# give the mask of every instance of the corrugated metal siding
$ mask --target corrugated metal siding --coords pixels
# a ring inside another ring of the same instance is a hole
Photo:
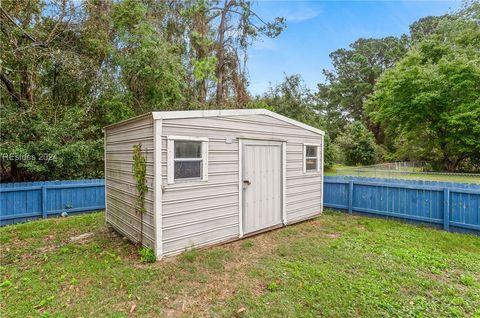
[[[163,234],[163,250],[165,255],[177,254],[189,247],[199,247],[233,239],[239,236],[238,203],[238,138],[279,139],[287,142],[286,206],[288,223],[303,220],[321,212],[322,176],[321,172],[303,173],[303,143],[321,144],[322,136],[283,121],[264,115],[249,115],[245,116],[210,117],[179,119],[164,119],[162,123],[162,171],[166,171],[166,139],[167,135],[209,137],[208,182],[186,182],[167,185],[167,175],[161,176],[164,187],[162,210]],[[231,138],[231,143],[224,142],[226,137]]]
[[[133,155],[133,146],[141,143],[143,152],[146,157],[147,179],[147,185],[149,190],[146,195],[145,207],[147,212],[143,216],[143,245],[153,248],[155,236],[154,233],[154,193],[153,189],[154,181],[154,159],[153,120],[151,116],[143,116],[143,117],[115,126],[106,129],[106,172],[105,179],[107,204],[106,221],[113,227],[131,240],[137,242],[140,238],[140,224],[141,217],[135,212],[136,188],[132,173]]]

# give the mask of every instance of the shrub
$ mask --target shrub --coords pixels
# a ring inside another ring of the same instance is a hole
[[[349,165],[367,165],[374,164],[378,159],[380,151],[379,146],[376,145],[374,135],[360,122],[354,122],[349,125],[346,128],[337,138],[335,142],[339,149],[342,161]]]

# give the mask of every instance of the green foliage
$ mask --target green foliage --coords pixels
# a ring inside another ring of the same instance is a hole
[[[273,292],[279,289],[279,287],[277,283],[275,282],[270,283],[267,287],[267,290],[271,292]]]
[[[478,50],[480,46],[480,26],[473,20],[458,17],[439,21],[436,32],[415,45],[397,65],[383,74],[377,83],[374,95],[368,100],[367,109],[375,120],[388,125],[390,135],[400,142],[399,151],[409,152],[419,159],[441,162],[444,169],[454,172],[464,160],[480,157],[480,54]]]
[[[338,147],[341,153],[341,157],[346,164],[351,165],[367,165],[374,164],[378,158],[378,146],[376,145],[374,135],[360,122],[357,121],[345,127],[345,131],[340,134],[335,141],[335,143]]]
[[[372,93],[376,81],[383,71],[391,67],[405,54],[407,47],[407,36],[398,38],[392,36],[379,39],[365,39],[361,38],[351,44],[349,49],[338,49],[330,54],[334,70],[323,70],[327,83],[318,85],[318,92],[316,96],[318,100],[317,108],[324,114],[327,121],[327,129],[335,139],[351,120],[359,120],[374,132],[378,140],[382,142],[382,132],[379,126],[375,126],[369,119],[364,110],[364,100]]]
[[[142,154],[142,148],[141,144],[133,145],[133,158],[132,169],[133,175],[136,185],[137,195],[136,193],[135,212],[140,214],[140,224],[138,244],[143,244],[143,227],[144,223],[143,218],[143,214],[147,213],[145,206],[145,197],[148,190],[147,182],[146,177],[146,158]]]
[[[156,262],[156,257],[154,252],[153,249],[146,247],[141,247],[139,250],[140,259],[142,263],[152,263]]]
[[[416,44],[427,38],[432,35],[439,32],[439,27],[445,19],[449,19],[452,17],[449,15],[445,15],[441,16],[429,16],[421,18],[413,23],[410,27],[410,39],[413,44]]]
[[[245,249],[249,249],[253,247],[254,245],[254,243],[250,240],[244,240],[241,245],[241,248],[247,250]]]
[[[137,192],[136,205],[136,212],[141,214],[146,213],[145,204],[145,196],[148,191],[148,187],[146,181],[146,160],[142,153],[142,148],[141,144],[133,145],[133,161],[132,168],[133,176],[135,180]]]
[[[184,98],[185,84],[184,76],[185,72],[177,47],[165,39],[166,34],[161,33],[155,26],[156,18],[151,8],[141,2],[134,0],[125,0],[115,4],[112,9],[112,18],[114,22],[114,26],[121,48],[115,52],[114,58],[121,70],[123,83],[131,95],[132,106],[136,113],[141,113],[158,109],[176,109]]]
[[[211,77],[214,78],[216,64],[218,59],[214,56],[210,56],[205,58],[192,61],[193,67],[194,67],[194,71],[193,73],[196,79],[201,80],[203,80]]]
[[[24,1],[4,0],[3,4],[0,61],[0,100],[2,107],[0,116],[2,131],[0,138],[2,160],[1,169],[1,182],[103,177],[102,127],[153,110],[203,109],[214,107],[240,107],[232,101],[243,102],[249,99],[246,89],[247,75],[240,57],[247,58],[247,48],[262,36],[276,36],[283,28],[284,20],[269,22],[258,18],[248,1],[231,1],[228,6],[206,1],[171,2],[126,0],[114,1],[88,1],[78,5],[77,1]],[[216,85],[224,90],[224,97],[229,103],[211,103]],[[219,39],[218,18],[222,13],[226,17],[223,43]],[[222,83],[216,79],[218,74],[222,74]],[[39,159],[45,155],[52,160]],[[217,57],[224,52],[222,61]],[[26,160],[16,158],[29,156]]]
[[[246,105],[249,108],[265,108],[285,116],[307,124],[325,131],[326,125],[324,118],[315,111],[315,100],[312,93],[305,85],[300,75],[296,75],[286,76],[283,82],[273,87],[270,87],[266,93],[262,96],[257,96],[257,98]],[[331,143],[328,131],[326,131],[325,139],[324,158],[324,164],[326,168],[330,167],[336,162],[336,153]]]

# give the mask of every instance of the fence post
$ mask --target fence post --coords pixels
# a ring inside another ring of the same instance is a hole
[[[48,217],[47,212],[47,188],[44,184],[44,186],[42,186],[42,216],[43,218],[47,218]]]
[[[355,181],[351,180],[349,182],[349,193],[348,191],[349,196],[348,209],[349,214],[352,214],[353,210],[353,188],[354,182]]]
[[[443,211],[444,209],[443,220],[443,229],[448,231],[449,229],[449,205],[450,207],[449,200],[449,192],[450,194],[449,188],[444,188],[444,192],[443,190],[444,196],[444,206]]]

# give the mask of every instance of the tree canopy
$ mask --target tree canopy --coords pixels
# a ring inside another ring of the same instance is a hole
[[[99,0],[82,2],[72,0],[58,1],[24,1],[4,0],[1,5],[0,41],[2,45],[0,52],[1,126],[1,181],[18,181],[102,177],[103,171],[103,148],[101,127],[151,110],[245,107],[250,98],[247,92],[248,76],[245,65],[249,46],[263,37],[277,37],[285,27],[285,19],[278,17],[268,22],[253,11],[251,3],[245,0],[207,1],[200,0],[180,1]]]
[[[334,70],[323,70],[327,83],[318,85],[319,90],[317,94],[319,110],[323,112],[329,121],[329,130],[335,138],[350,120],[358,120],[369,126],[379,142],[383,141],[382,131],[379,126],[371,122],[364,109],[364,103],[368,96],[372,93],[378,77],[387,69],[391,67],[405,54],[407,47],[407,38],[403,36],[398,38],[392,36],[380,39],[359,39],[350,45],[350,49],[338,49],[330,54]]]
[[[384,160],[427,160],[439,169],[472,171],[480,170],[478,149],[480,145],[478,132],[479,116],[480,81],[478,77],[480,3],[473,1],[465,2],[461,10],[436,17],[431,16],[422,18],[412,24],[408,35],[378,39],[360,39],[351,44],[348,49],[340,49],[331,53],[333,70],[324,70],[326,81],[318,86],[316,107],[325,118],[327,128],[334,140],[340,137],[351,123],[359,121],[373,133]]]
[[[401,149],[415,144],[422,152],[417,154],[420,159],[441,162],[446,170],[453,171],[466,160],[477,158],[480,154],[480,26],[477,20],[465,18],[464,12],[454,19],[450,18],[439,21],[434,32],[413,46],[405,56],[392,68],[384,72],[376,85],[375,92],[367,102],[367,108],[373,120],[387,124],[391,134],[402,137]]]

